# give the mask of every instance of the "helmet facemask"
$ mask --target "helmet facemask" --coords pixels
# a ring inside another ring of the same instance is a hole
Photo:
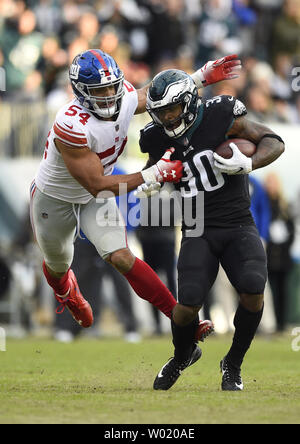
[[[190,106],[193,99],[193,95],[188,92],[176,102],[172,103],[165,106],[156,108],[148,111],[152,118],[158,125],[163,127],[165,132],[169,137],[176,138],[180,137],[191,126],[195,119],[195,115],[190,111]],[[176,108],[178,112],[177,115],[174,119],[163,119],[163,115],[168,113],[169,110],[171,114],[173,112],[176,116],[175,112]],[[181,109],[181,113],[178,109],[179,106]]]
[[[77,83],[76,87],[79,91],[84,97],[83,106],[91,110],[101,118],[110,118],[119,112],[120,108],[121,101],[124,94],[123,84],[124,82],[124,77],[123,74],[121,78],[114,81],[109,82],[106,84],[94,84],[90,85],[81,83]],[[102,95],[100,91],[113,85],[114,91],[114,95]],[[99,90],[99,95],[97,94],[97,90]]]

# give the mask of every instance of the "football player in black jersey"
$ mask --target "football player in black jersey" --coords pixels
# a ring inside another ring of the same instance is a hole
[[[153,80],[148,93],[147,108],[153,120],[141,132],[140,143],[141,151],[149,154],[148,167],[158,161],[167,148],[174,147],[175,151],[171,158],[183,161],[184,174],[179,183],[175,185],[183,201],[189,200],[191,211],[199,218],[196,207],[201,200],[197,199],[202,192],[204,196],[203,232],[196,233],[196,227],[188,227],[183,216],[181,249],[178,260],[178,302],[173,311],[171,325],[175,349],[174,356],[161,369],[154,382],[154,389],[167,390],[175,383],[182,371],[201,357],[201,350],[193,340],[199,319],[198,313],[217,276],[219,264],[223,267],[231,283],[239,295],[239,303],[234,319],[235,331],[231,348],[220,363],[223,390],[243,390],[243,385],[240,372],[243,359],[254,337],[263,313],[263,297],[267,274],[266,255],[250,211],[250,203],[248,183],[248,173],[271,163],[284,152],[284,144],[281,138],[265,126],[248,120],[245,116],[247,112],[245,106],[238,99],[225,95],[202,101],[191,77],[183,71],[173,69],[161,72]],[[241,153],[235,144],[231,143],[233,154],[230,159],[223,159],[213,151],[228,138],[244,138],[258,146],[255,153],[250,159]],[[137,191],[137,195],[149,196],[161,186],[143,184]]]

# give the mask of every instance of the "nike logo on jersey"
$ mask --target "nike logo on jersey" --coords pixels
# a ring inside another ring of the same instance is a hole
[[[69,125],[65,123],[63,124],[69,128],[69,129],[73,129],[73,125]]]
[[[194,147],[193,146],[189,146],[189,147],[185,152],[184,150],[183,154],[185,157],[190,151],[194,150]]]

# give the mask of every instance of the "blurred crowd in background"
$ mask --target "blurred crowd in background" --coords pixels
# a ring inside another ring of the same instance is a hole
[[[243,60],[244,71],[239,81],[214,87],[214,94],[221,93],[224,87],[229,93],[243,98],[251,114],[264,121],[300,122],[300,96],[292,88],[292,68],[300,65],[300,0],[74,0],[0,0],[0,64],[6,71],[6,93],[2,100],[24,100],[33,101],[42,97],[55,102],[70,94],[67,76],[68,67],[75,55],[91,47],[97,47],[111,54],[118,62],[127,80],[137,87],[144,85],[155,73],[169,66],[175,67],[191,72],[205,63],[231,53],[237,53]],[[296,86],[300,87],[300,81],[294,78]]]
[[[176,67],[190,73],[199,68],[209,60],[214,60],[229,54],[238,54],[244,64],[239,79],[220,83],[201,91],[205,97],[223,94],[238,96],[247,106],[249,118],[265,123],[300,124],[300,28],[300,0],[49,0],[0,0],[0,66],[5,74],[5,91],[0,91],[0,148],[2,157],[41,156],[45,138],[57,109],[73,97],[68,77],[68,67],[77,54],[90,48],[99,48],[113,56],[125,74],[125,78],[137,88],[145,85],[160,70]],[[295,298],[299,299],[299,283],[294,276],[293,284],[287,283],[286,275],[292,268],[292,257],[290,249],[295,237],[295,219],[300,216],[297,205],[291,210],[280,184],[280,178],[268,178],[263,188],[268,200],[269,216],[264,235],[270,266],[270,284],[272,288],[276,325],[274,330],[283,331],[287,320],[287,285],[296,285]],[[164,232],[157,237],[169,241],[166,260],[172,258],[174,279],[170,277],[170,264],[156,264],[143,240],[150,236],[140,233],[136,236],[153,267],[167,272],[169,286],[175,286],[175,236]],[[13,244],[21,249],[31,241],[30,226],[21,222]],[[136,136],[129,140],[127,156],[138,156],[138,131],[150,117],[145,114],[134,128]],[[124,329],[131,334],[138,331],[137,322],[133,320],[133,311],[128,311]],[[3,260],[1,291],[5,293],[9,279],[9,270],[4,271],[7,261]],[[162,332],[159,317],[154,313],[156,333]],[[92,265],[105,274],[104,265],[91,260]],[[30,293],[41,293],[40,281]]]

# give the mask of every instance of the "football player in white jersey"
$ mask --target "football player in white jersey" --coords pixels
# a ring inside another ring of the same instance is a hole
[[[118,210],[114,198],[96,199],[104,192],[110,192],[118,195],[122,183],[127,193],[145,182],[148,186],[160,182],[176,182],[182,177],[182,162],[169,160],[173,149],[167,150],[164,156],[154,165],[140,172],[126,175],[111,175],[118,158],[122,153],[127,141],[127,131],[133,115],[146,111],[146,99],[149,85],[137,90],[127,81],[113,58],[99,49],[86,51],[76,56],[70,68],[69,74],[75,98],[59,110],[54,123],[48,135],[43,159],[31,188],[31,220],[36,239],[44,255],[43,270],[47,281],[54,291],[55,298],[62,304],[62,310],[67,307],[77,322],[85,329],[93,324],[93,314],[90,306],[80,292],[74,273],[70,268],[73,258],[73,244],[75,233],[81,229],[89,240],[94,244],[100,255],[122,273],[137,294],[151,303],[170,318],[172,311],[176,304],[175,298],[147,264],[134,256],[128,247],[125,227]],[[235,78],[241,62],[233,55],[207,64],[193,74],[193,79],[199,88],[221,80]],[[208,321],[202,321],[199,326],[196,339],[203,339],[212,329],[212,324]]]

